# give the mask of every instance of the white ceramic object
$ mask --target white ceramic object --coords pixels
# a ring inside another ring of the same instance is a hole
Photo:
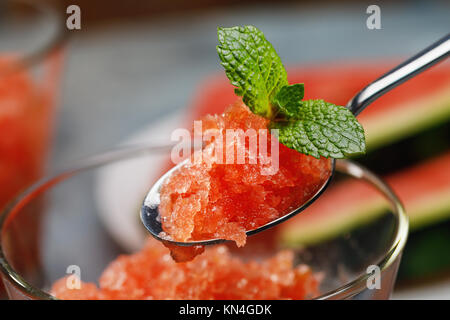
[[[141,248],[147,235],[139,219],[140,206],[145,196],[142,191],[150,188],[152,181],[156,180],[161,174],[161,170],[166,166],[167,154],[159,154],[151,157],[126,161],[119,164],[109,166],[99,172],[96,178],[96,200],[100,219],[113,238],[126,250],[131,252]],[[151,141],[157,144],[170,143],[170,135],[174,129],[182,127],[184,117],[182,113],[169,115],[155,123],[144,128],[123,141],[120,146],[143,143]]]

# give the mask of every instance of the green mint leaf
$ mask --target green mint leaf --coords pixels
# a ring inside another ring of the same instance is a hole
[[[292,85],[284,86],[275,94],[274,98],[274,102],[278,107],[280,113],[287,117],[294,117],[298,112],[304,96],[304,84],[294,84]]]
[[[235,91],[237,95],[242,96],[244,103],[249,107],[252,112],[267,118],[272,118],[272,102],[273,98],[280,88],[288,84],[286,71],[279,57],[271,44],[265,38],[264,34],[255,27],[251,26],[238,26],[229,28],[218,28],[218,37],[219,43],[217,50],[221,62],[232,85],[236,87]]]
[[[262,32],[252,26],[237,27],[228,28],[218,28],[218,37],[219,43],[217,50],[219,57],[231,84],[235,86],[235,93],[240,96],[253,113],[260,115],[271,120],[270,127],[279,129],[279,141],[285,145],[300,152],[317,158],[321,156],[325,157],[342,158],[359,154],[365,153],[365,143],[364,130],[353,115],[348,109],[320,100],[313,100],[303,101],[304,93],[304,84],[289,85],[285,69],[272,45],[266,40]]]
[[[351,112],[346,108],[329,103],[322,100],[306,100],[301,103],[298,113],[295,118],[277,122],[272,122],[270,127],[279,129],[279,141],[288,147],[305,154],[313,156],[317,158],[321,156],[325,157],[342,158],[364,153],[365,151],[365,142],[364,131],[362,127]]]

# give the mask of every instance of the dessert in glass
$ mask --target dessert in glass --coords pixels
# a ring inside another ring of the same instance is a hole
[[[132,172],[142,175],[140,166],[150,166],[150,158],[170,150],[174,164],[173,146],[146,145],[114,151],[91,158],[73,168],[37,183],[9,206],[0,222],[0,265],[10,298],[111,299],[266,299],[389,298],[406,238],[408,225],[402,205],[384,182],[362,167],[348,160],[337,160],[337,176],[333,181],[337,186],[352,183],[371,195],[378,194],[378,214],[368,215],[350,230],[343,230],[321,243],[303,242],[294,231],[299,222],[297,217],[249,238],[247,232],[281,218],[309,201],[328,183],[336,161],[329,158],[339,159],[365,153],[364,130],[349,109],[321,100],[303,100],[304,84],[289,84],[284,67],[272,46],[254,26],[218,28],[219,45],[216,50],[239,99],[222,114],[211,115],[202,119],[202,139],[209,137],[191,154],[183,154],[183,163],[164,183],[154,203],[161,209],[156,219],[162,224],[162,232],[146,242],[139,252],[120,256],[111,262],[112,248],[103,248],[108,241],[98,239],[104,234],[101,225],[81,224],[78,231],[72,219],[95,213],[95,175],[109,167],[123,168],[124,174],[111,184],[119,186],[115,194],[104,200],[107,206],[113,206],[112,199],[126,200],[122,190],[131,189],[133,194],[146,194],[139,189]],[[36,250],[32,252],[22,229],[33,217],[35,233],[40,236],[34,240]],[[325,200],[325,207],[339,200],[325,195],[311,205],[312,215]],[[197,246],[195,241],[218,239],[214,245]],[[36,257],[34,265],[22,260],[28,253]],[[63,267],[66,277],[51,271]],[[72,217],[66,221],[57,218],[68,214]],[[96,239],[86,245],[86,239]],[[43,215],[33,214],[38,209]]]
[[[163,153],[168,153],[171,147],[145,145],[116,150],[90,158],[69,169],[39,182],[15,200],[2,215],[0,245],[0,268],[10,299],[55,299],[58,294],[63,298],[144,298],[148,299],[177,298],[199,298],[199,296],[187,296],[188,291],[180,279],[178,289],[168,293],[161,289],[163,276],[156,266],[167,265],[169,275],[182,275],[169,254],[169,250],[152,238],[145,251],[132,255],[114,243],[104,224],[94,222],[100,209],[96,201],[99,186],[96,179],[106,169],[121,172],[113,182],[123,186],[134,180],[139,181],[142,174],[139,168],[153,161]],[[262,263],[270,270],[270,262],[287,261],[286,273],[313,274],[313,281],[299,282],[298,292],[289,292],[291,298],[299,297],[317,299],[387,299],[391,294],[404,245],[407,237],[408,223],[402,205],[384,182],[364,168],[347,160],[338,160],[337,172],[328,191],[300,215],[266,232],[248,238],[246,246],[238,248],[233,244],[228,246],[220,245],[205,249],[220,255],[227,255],[226,259],[239,259],[239,263],[255,264]],[[373,200],[377,202],[378,213],[364,216],[353,228],[330,234],[326,241],[315,243],[311,237],[305,237],[300,227],[296,233],[296,225],[302,226],[302,219],[314,219],[314,214],[333,206],[333,190],[338,190],[345,184],[359,185],[364,194],[370,193]],[[153,268],[154,288],[151,279],[146,283],[137,283],[142,271],[138,264],[132,263],[140,260]],[[380,267],[380,284],[379,289],[370,285],[373,270],[367,268]],[[81,288],[75,289],[72,285],[76,279],[72,277],[76,268],[80,271]],[[133,193],[145,195],[152,181],[148,184],[133,189]],[[24,232],[31,222],[38,238],[28,237]],[[257,280],[275,281],[277,276],[269,277]],[[197,291],[210,299],[211,292]],[[210,259],[201,255],[189,263],[194,263],[198,259]],[[234,298],[243,290],[235,287]],[[29,256],[34,256],[35,263],[29,264]],[[119,254],[124,255],[107,267]],[[99,293],[98,278],[103,293]],[[126,267],[135,268],[135,274]],[[272,286],[277,293],[280,287]],[[117,198],[122,194],[119,187]],[[305,287],[309,295],[305,297]],[[278,270],[272,270],[274,276]]]

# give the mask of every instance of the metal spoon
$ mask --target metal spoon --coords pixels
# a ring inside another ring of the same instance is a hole
[[[385,74],[367,86],[363,89],[349,101],[346,107],[350,109],[353,114],[357,115],[380,96],[419,73],[427,69],[448,57],[450,54],[450,34],[447,35],[441,39]],[[196,241],[180,242],[170,240],[159,235],[163,231],[159,214],[160,193],[161,187],[166,179],[175,171],[181,167],[187,162],[181,162],[162,176],[153,186],[150,190],[145,199],[141,211],[141,219],[144,225],[153,237],[161,241],[171,244],[182,246],[212,245],[227,241],[222,239],[209,239]],[[314,195],[298,208],[290,212],[283,216],[255,229],[246,231],[247,237],[274,226],[296,215],[305,209],[319,197],[329,184],[332,174],[328,179]],[[332,159],[332,172],[334,172],[335,164],[335,159]]]

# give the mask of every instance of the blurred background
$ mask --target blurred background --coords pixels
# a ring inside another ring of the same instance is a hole
[[[357,91],[392,67],[450,32],[450,3],[446,1],[338,1],[175,0],[125,1],[99,0],[65,1],[41,1],[60,15],[61,21],[53,14],[26,25],[21,22],[30,14],[28,9],[14,1],[0,1],[0,207],[15,194],[43,174],[52,172],[88,155],[107,150],[125,141],[166,138],[171,128],[187,125],[191,119],[206,113],[221,112],[233,99],[233,93],[218,62],[216,51],[216,27],[249,24],[259,27],[278,51],[292,81],[305,82],[306,97],[321,97],[343,106]],[[411,220],[411,234],[404,254],[394,298],[450,298],[450,119],[450,65],[448,60],[382,98],[360,116],[367,131],[369,154],[357,160],[387,179],[405,204]],[[66,8],[74,3],[81,9],[81,30],[68,30],[65,24]],[[381,29],[368,29],[366,22],[371,14],[365,11],[375,3],[381,10]],[[3,15],[11,5],[17,7],[14,15]],[[319,233],[314,241],[323,241]],[[343,221],[344,225],[351,226],[351,221]],[[93,217],[92,223],[101,223]]]

